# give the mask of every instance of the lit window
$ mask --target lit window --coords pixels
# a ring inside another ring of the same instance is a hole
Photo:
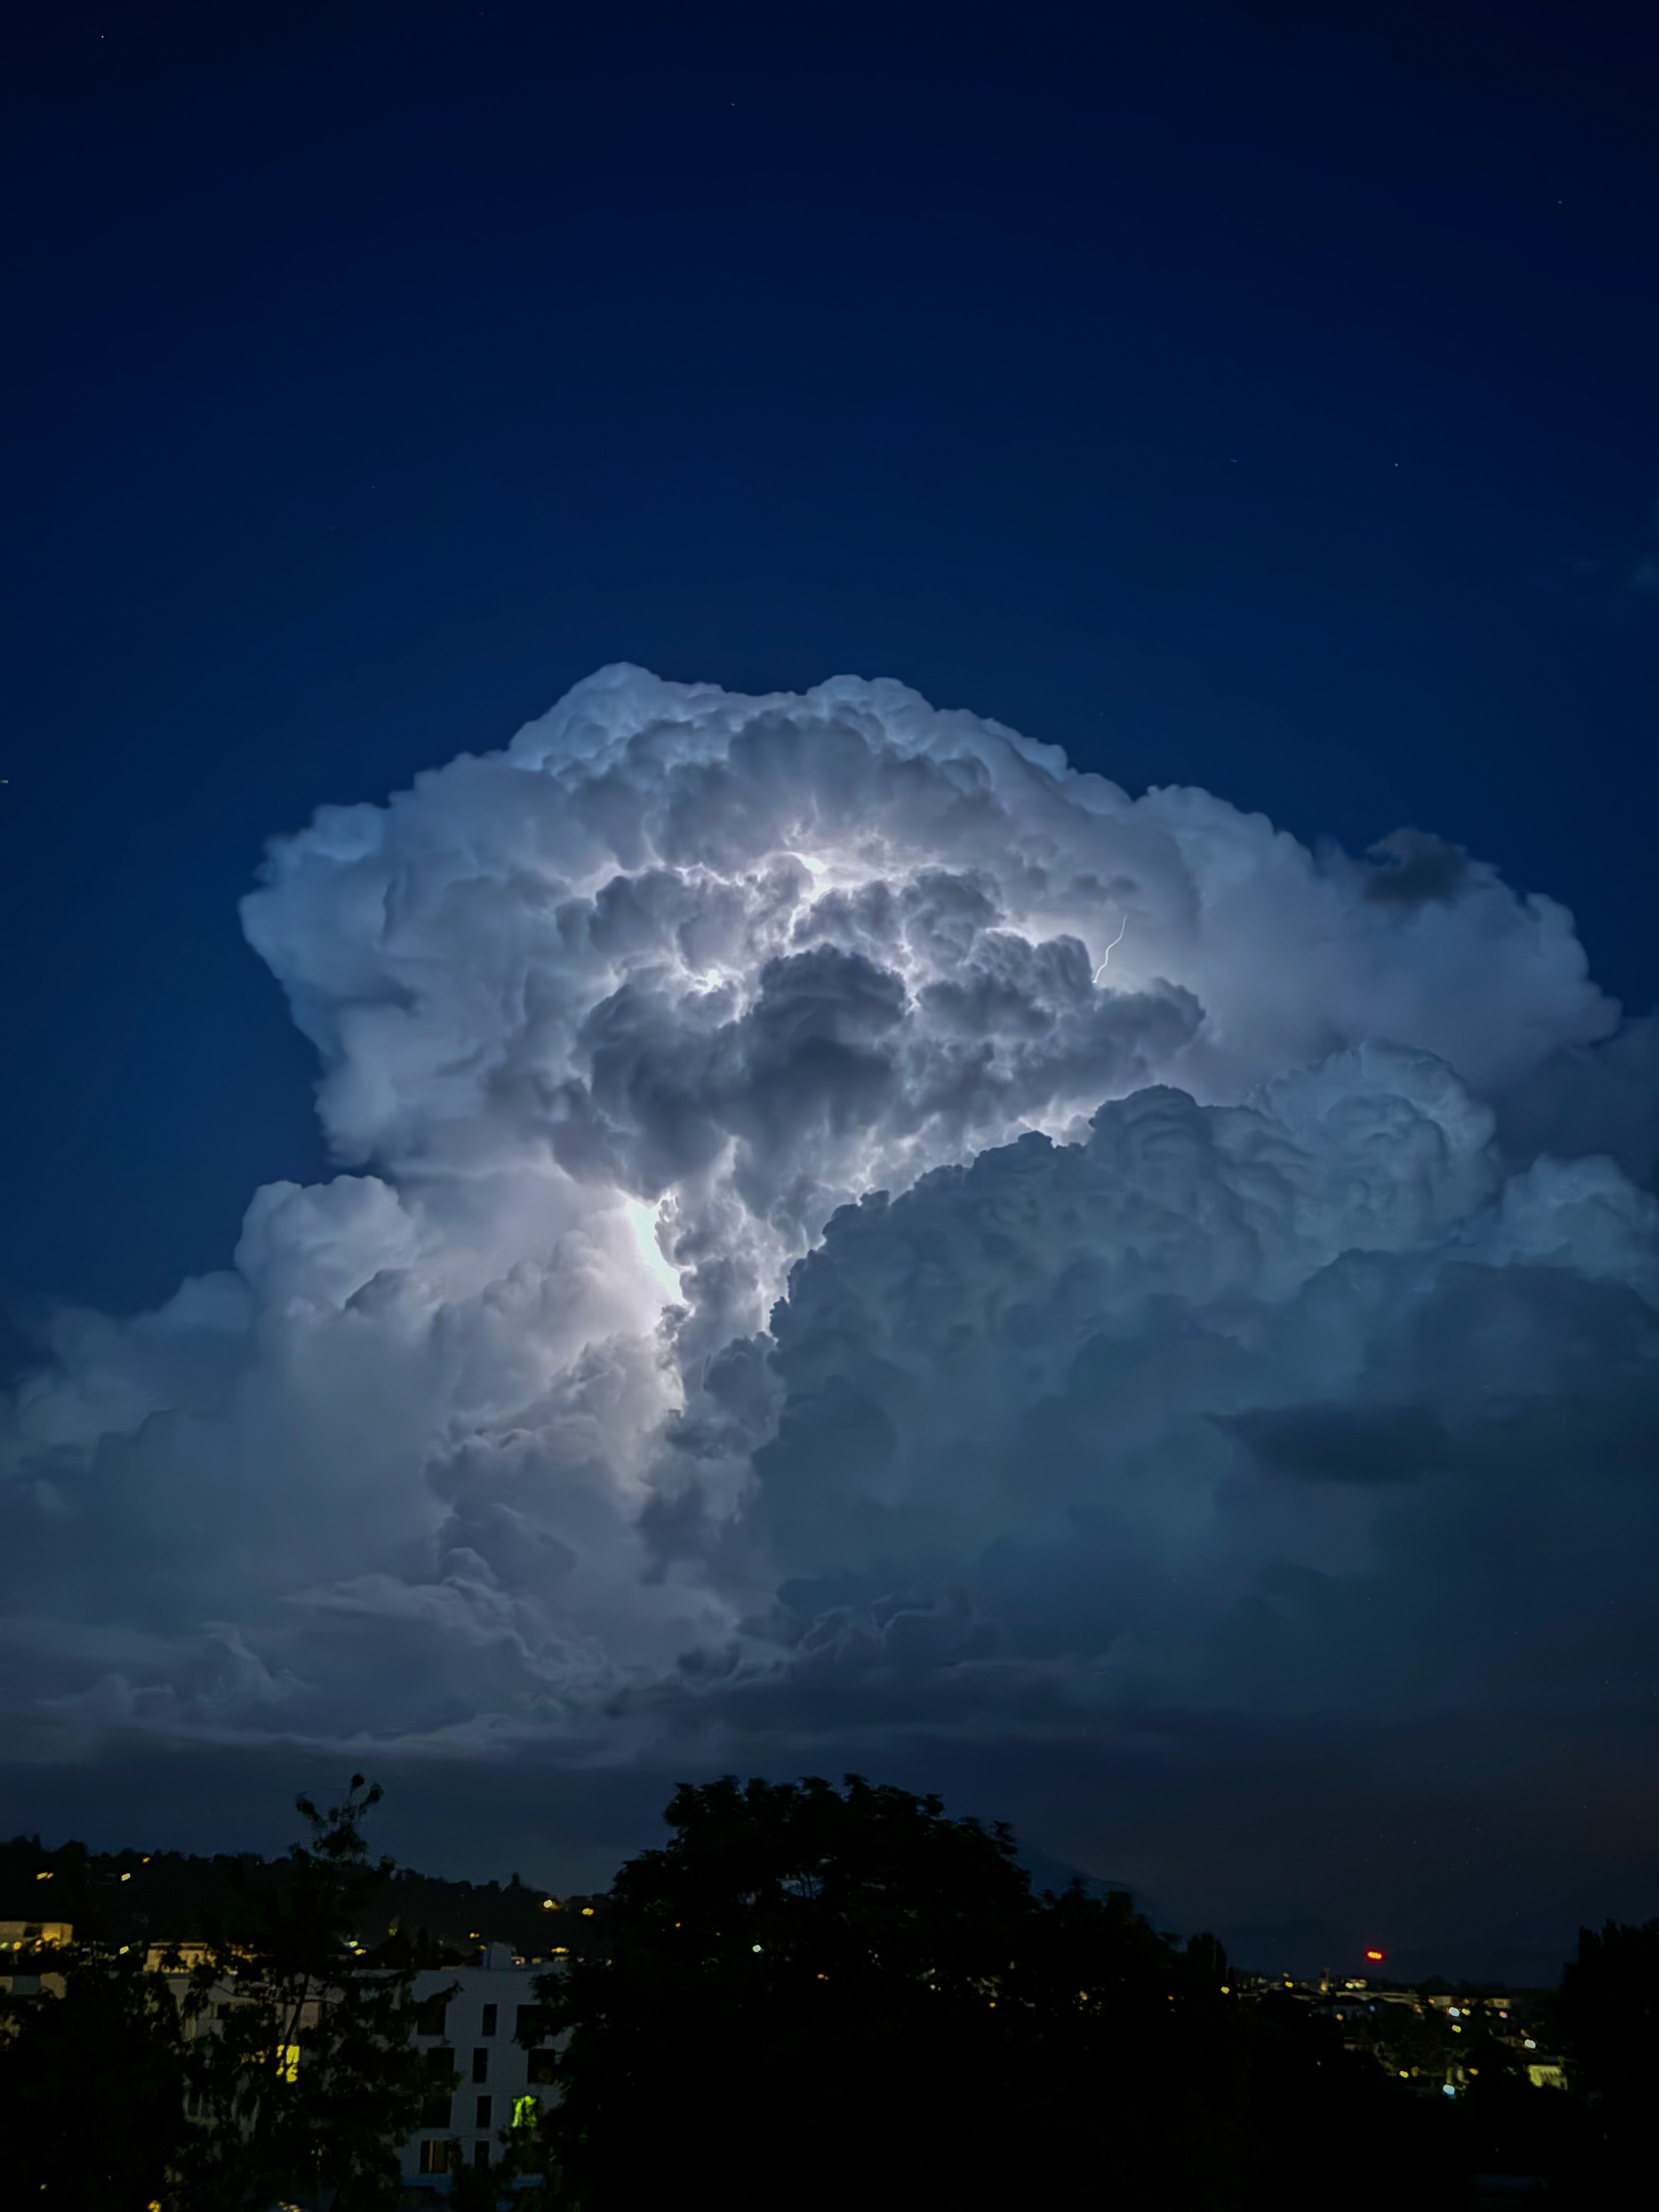
[[[290,2044],[281,2047],[278,2056],[277,2069],[281,2079],[291,2082],[297,2080],[301,2054],[298,2044]]]
[[[428,2140],[422,2141],[418,2147],[418,2171],[422,2173],[442,2173],[450,2171],[452,2143],[446,2139]]]

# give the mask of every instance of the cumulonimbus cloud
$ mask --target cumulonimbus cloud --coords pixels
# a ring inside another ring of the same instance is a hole
[[[1659,1069],[1650,1036],[1594,988],[1567,912],[1425,832],[1401,830],[1358,861],[1188,787],[1127,793],[1010,731],[881,681],[751,698],[606,668],[495,754],[463,756],[381,806],[331,807],[273,848],[243,919],[322,1061],[318,1107],[342,1171],[325,1185],[257,1192],[231,1266],[131,1320],[65,1311],[0,1425],[10,1734],[27,1748],[120,1729],[477,1753],[530,1741],[608,1757],[697,1711],[799,1729],[849,1712],[1020,1711],[1022,1698],[1283,1698],[1399,1694],[1389,1642],[1450,1560],[1476,1591],[1482,1522],[1513,1554],[1571,1455],[1582,1528],[1637,1512],[1659,1295],[1649,1131]],[[1372,1630],[1335,1671],[1307,1663],[1321,1609],[1360,1577],[1376,1597]]]

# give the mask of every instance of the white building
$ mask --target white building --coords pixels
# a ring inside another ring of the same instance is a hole
[[[400,2168],[405,2185],[447,2196],[452,2143],[458,2143],[465,2163],[493,2164],[501,2156],[500,2132],[514,2125],[533,2124],[541,2106],[552,2100],[549,2048],[533,2037],[538,2014],[534,1984],[550,1970],[545,1964],[516,1964],[510,1948],[491,1943],[476,1966],[422,1971],[413,1983],[413,1998],[422,2008],[416,2044],[430,2057],[434,2075],[459,2075],[459,2087],[434,2093],[417,2133],[401,2147]]]

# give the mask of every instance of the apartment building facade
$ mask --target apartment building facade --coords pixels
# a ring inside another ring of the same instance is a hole
[[[453,2155],[470,2165],[493,2165],[501,2154],[501,2130],[534,2124],[542,2105],[552,2100],[551,2049],[540,2036],[534,1984],[550,1970],[545,1964],[520,1964],[507,1946],[489,1945],[476,1966],[421,1972],[412,1992],[419,2010],[416,2045],[428,2057],[436,2084],[422,2114],[422,2125],[400,2149],[401,2173],[405,2185],[438,2196],[447,2195]],[[453,2092],[447,2084],[451,2074],[461,2077]]]

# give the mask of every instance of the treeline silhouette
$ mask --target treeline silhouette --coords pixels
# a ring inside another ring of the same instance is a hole
[[[556,2045],[555,2096],[538,2124],[503,2133],[496,2164],[451,2175],[453,2204],[597,2212],[708,2197],[727,2207],[936,2206],[947,2212],[1049,2203],[1225,2212],[1330,2198],[1354,2207],[1475,2205],[1494,2176],[1536,2177],[1541,2201],[1579,2209],[1650,2202],[1646,2127],[1659,2051],[1659,1923],[1584,1934],[1557,1996],[1550,2032],[1570,2069],[1566,2089],[1534,2087],[1505,2040],[1474,2022],[1459,2094],[1450,2098],[1296,1996],[1242,1978],[1213,1938],[1160,1936],[1121,1897],[1034,1892],[1007,1828],[947,1817],[939,1801],[865,1782],[726,1780],[674,1793],[668,1844],[629,1860],[561,1965],[537,1979],[534,2039]],[[413,1972],[453,1954],[400,1911],[410,1879],[367,1857],[361,1820],[377,1796],[356,1778],[343,1806],[306,1812],[311,1835],[283,1861],[177,1861],[220,1871],[193,1907],[173,1887],[146,1908],[210,1948],[181,1989],[146,1971],[120,1926],[125,1863],[52,1854],[50,1885],[26,1842],[6,1847],[0,1899],[27,1878],[34,1917],[69,1919],[75,1891],[102,1921],[58,1959],[63,1995],[13,1996],[0,2012],[0,2103],[28,2120],[9,2133],[9,2176],[16,2201],[105,2212],[264,2212],[281,2202],[332,2212],[374,2212],[404,2201],[395,2148],[412,2132],[434,2076],[411,2045]],[[465,1936],[501,1939],[468,1888]],[[548,1948],[543,1893],[527,1892],[537,1948]],[[211,2002],[233,1966],[240,1978],[234,2008]]]
[[[67,1920],[81,1932],[129,1945],[197,1937],[206,1918],[223,1920],[251,1894],[279,1892],[292,1876],[290,1861],[251,1853],[201,1856],[167,1851],[91,1852],[79,1841],[45,1849],[38,1836],[20,1836],[0,1843],[0,1919]],[[361,1942],[374,1942],[399,1929],[421,1931],[456,1960],[472,1956],[481,1942],[504,1942],[526,1957],[545,1955],[551,1944],[580,1944],[586,1935],[579,1911],[560,1918],[556,1936],[544,1905],[549,1893],[511,1879],[474,1885],[398,1868],[362,1901],[351,1932]]]

